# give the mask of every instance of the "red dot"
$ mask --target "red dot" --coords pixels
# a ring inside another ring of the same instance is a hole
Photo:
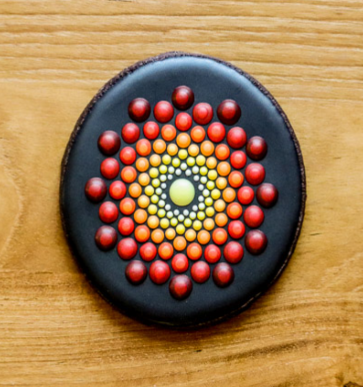
[[[233,241],[231,241],[225,246],[224,251],[224,258],[225,258],[227,262],[234,264],[238,263],[242,260],[244,253],[243,247],[237,242]]]
[[[191,116],[187,113],[182,112],[177,115],[175,121],[175,126],[181,131],[185,131],[189,130],[192,125],[192,120]]]
[[[124,217],[120,219],[118,225],[118,229],[121,234],[121,235],[126,236],[130,235],[134,230],[135,226],[134,227],[134,222],[131,218],[125,217]]]
[[[87,182],[85,186],[85,193],[88,199],[93,202],[98,202],[102,201],[105,197],[107,193],[107,187],[104,181],[100,178],[92,178],[87,181]]]
[[[166,282],[169,278],[171,273],[171,271],[168,265],[168,264],[163,261],[158,260],[152,263],[149,269],[149,275],[152,281],[156,284],[162,284]]]
[[[101,220],[105,223],[111,223],[117,220],[118,216],[118,211],[117,207],[113,202],[107,201],[103,203],[102,203],[99,209],[99,216]]]
[[[232,219],[237,219],[241,217],[243,211],[242,207],[239,203],[235,202],[231,202],[227,207],[227,215]]]
[[[165,123],[171,120],[174,114],[174,110],[172,105],[169,102],[165,101],[159,101],[155,106],[154,111],[154,115],[157,121],[162,122],[160,123]]]
[[[157,138],[160,132],[160,131],[159,127],[157,123],[153,121],[148,121],[150,122],[145,123],[143,128],[144,136],[150,140],[153,140]]]
[[[112,131],[106,131],[100,135],[98,141],[98,146],[102,153],[106,155],[112,155],[116,153],[119,149],[121,144],[121,141],[119,136],[116,132]]]
[[[245,165],[247,161],[247,158],[245,153],[241,151],[236,151],[234,152],[233,152],[230,158],[231,165],[236,169],[242,169]]]
[[[200,125],[205,125],[209,123],[212,120],[213,116],[213,110],[210,104],[206,103],[198,103],[193,109],[193,117],[194,121]]]
[[[212,263],[212,264],[215,263],[219,261],[221,257],[221,253],[220,248],[215,245],[211,244],[206,247],[204,252],[204,256],[207,262]]]
[[[248,205],[249,204],[253,201],[254,197],[254,192],[252,188],[247,186],[240,188],[237,193],[237,197],[240,203],[244,205]]]
[[[170,282],[169,286],[169,290],[171,294],[175,299],[180,300],[186,299],[190,294],[192,290],[192,283],[190,279],[185,275],[175,275]]]
[[[106,158],[101,164],[100,169],[101,173],[105,178],[109,179],[113,179],[118,175],[120,168],[119,164],[116,159],[112,158]]]
[[[242,238],[245,232],[245,228],[244,224],[240,221],[239,220],[235,220],[231,222],[230,222],[228,226],[228,232],[231,237],[235,239],[239,239]]]
[[[136,242],[131,238],[124,238],[119,242],[117,247],[117,251],[120,257],[125,260],[129,260],[135,257],[137,253],[138,249]]]
[[[194,102],[194,94],[190,87],[184,86],[179,86],[173,91],[172,96],[172,101],[175,107],[179,109],[180,110],[185,110],[189,108]]]
[[[230,146],[235,149],[241,148],[245,145],[247,138],[245,131],[242,128],[238,127],[234,127],[229,130],[227,136],[227,141]]]
[[[140,130],[138,126],[136,124],[132,123],[127,123],[122,129],[121,133],[122,137],[125,142],[130,144],[134,143],[139,139],[140,135]]]
[[[189,259],[194,260],[198,260],[202,255],[202,250],[201,246],[197,243],[192,243],[188,245],[187,250],[187,255]]]
[[[265,177],[265,171],[264,167],[260,164],[256,163],[252,163],[247,166],[247,167],[245,171],[245,175],[246,179],[250,184],[254,185],[258,185],[262,183]]]
[[[234,272],[232,268],[229,264],[222,262],[218,264],[214,267],[213,274],[213,279],[216,285],[220,287],[226,287],[232,283],[234,279]]]
[[[144,263],[138,260],[134,260],[127,265],[125,271],[126,278],[133,284],[136,285],[141,284],[146,279],[147,275],[147,269]]]
[[[262,223],[264,219],[264,214],[262,210],[262,209],[255,205],[251,205],[245,210],[244,215],[244,220],[247,225],[248,226],[252,228],[256,228],[260,226]]]
[[[122,163],[126,165],[130,165],[134,163],[136,159],[136,153],[134,149],[130,147],[124,147],[121,151],[119,156]]]
[[[117,234],[114,228],[110,226],[101,226],[97,231],[95,235],[95,241],[97,245],[100,249],[105,251],[110,250],[116,245],[117,241]]]
[[[185,272],[188,268],[189,266],[189,262],[187,257],[183,254],[177,254],[173,257],[172,262],[172,266],[173,270],[177,273],[181,273]]]
[[[217,110],[217,114],[220,121],[227,125],[232,125],[236,123],[239,119],[241,116],[241,109],[237,103],[234,100],[228,99],[226,100],[225,100],[218,106]]]
[[[151,146],[150,142],[146,139],[142,139],[138,141],[136,145],[136,149],[137,153],[141,156],[148,156],[151,152]]]
[[[222,124],[218,122],[213,122],[208,128],[207,133],[210,140],[214,142],[221,142],[225,137],[226,132],[225,128]]]
[[[130,103],[128,107],[128,112],[131,119],[137,122],[141,122],[146,120],[149,116],[151,111],[151,108],[149,103],[146,99],[142,98],[137,98],[130,102]]]
[[[140,249],[140,255],[142,259],[148,262],[153,260],[156,256],[157,252],[157,248],[156,247],[153,243],[149,242],[143,244]]]
[[[173,256],[174,250],[173,246],[169,243],[167,242],[161,243],[158,249],[158,253],[161,259],[162,258],[163,260],[167,260],[169,259]]]
[[[148,227],[144,225],[141,225],[137,226],[134,233],[135,237],[135,238],[138,242],[143,243],[147,241],[150,237],[150,231]]]
[[[245,238],[245,245],[248,251],[252,254],[257,255],[262,253],[265,249],[267,245],[267,238],[265,234],[262,231],[258,230],[250,230],[252,231],[248,232]]]
[[[250,158],[254,160],[260,160],[264,158],[267,153],[267,144],[265,140],[262,137],[258,136],[253,136],[248,142],[246,148],[247,153]]]
[[[192,267],[191,268],[191,275],[194,281],[198,283],[203,283],[207,281],[209,279],[210,275],[210,268],[208,264],[206,262],[202,261],[197,261],[199,262],[194,263]]]
[[[258,187],[256,194],[257,199],[260,204],[267,208],[271,207],[277,202],[278,196],[278,192],[275,186],[269,183],[263,183],[262,185]]]
[[[119,200],[123,198],[126,194],[127,190],[126,186],[123,182],[119,181],[115,181],[110,185],[109,189],[109,193],[112,198],[116,200]]]
[[[226,230],[222,228],[216,228],[213,232],[212,237],[213,241],[218,245],[220,245],[224,244],[227,240],[228,236]]]

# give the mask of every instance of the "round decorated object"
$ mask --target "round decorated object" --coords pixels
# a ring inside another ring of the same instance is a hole
[[[63,226],[73,252],[90,281],[109,302],[126,314],[144,322],[180,328],[197,327],[215,323],[237,314],[246,308],[278,278],[295,249],[303,220],[306,194],[304,168],[298,141],[282,109],[264,87],[249,75],[230,64],[214,58],[182,53],[169,53],[138,63],[123,71],[104,86],[83,112],[72,134],[63,159],[60,198]]]

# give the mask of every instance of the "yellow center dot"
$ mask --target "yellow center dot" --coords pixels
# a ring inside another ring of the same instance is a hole
[[[146,173],[142,173],[141,175],[140,173],[138,180],[141,185],[144,186],[148,185],[150,181],[150,178],[148,174]]]
[[[209,217],[213,217],[215,213],[215,211],[213,207],[208,207],[205,211],[206,215]]]
[[[160,225],[163,229],[167,229],[168,228],[170,223],[168,219],[166,218],[164,218],[160,220]]]
[[[215,183],[212,181],[208,181],[206,185],[206,186],[209,190],[213,190],[215,187]]]
[[[181,224],[179,224],[178,226],[177,224],[176,231],[179,235],[181,235],[185,233],[185,226]]]
[[[175,227],[178,223],[178,219],[174,217],[174,219],[173,217],[170,221],[171,226]]]
[[[172,240],[175,238],[176,233],[174,229],[173,228],[169,228],[165,231],[165,235],[167,239]]]
[[[211,197],[207,197],[209,198],[206,198],[204,202],[206,206],[212,206],[213,204],[213,199]]]
[[[166,149],[166,145],[164,141],[160,139],[159,139],[155,141],[153,145],[153,149],[156,153],[160,154],[164,152]]]
[[[217,172],[214,170],[210,170],[208,173],[208,178],[211,180],[216,180],[218,176]]]
[[[153,215],[148,218],[147,223],[149,227],[149,228],[154,229],[158,227],[159,225],[159,219],[158,217]]]
[[[167,212],[163,209],[159,209],[157,213],[157,215],[160,217],[158,218],[162,218],[165,217],[166,213]]]
[[[178,146],[181,148],[187,148],[190,144],[191,140],[189,135],[186,133],[180,133],[177,137],[176,141]]]
[[[150,198],[145,195],[141,195],[138,200],[138,203],[139,207],[143,208],[147,208],[150,203]]]
[[[211,193],[211,197],[215,200],[219,199],[221,195],[221,192],[217,189],[213,189]]]
[[[204,156],[200,155],[198,157],[197,155],[196,162],[198,166],[203,166],[205,163],[206,162],[206,158]]]
[[[190,227],[192,226],[192,220],[188,218],[186,219],[185,219],[184,223],[185,227],[189,228]]]
[[[156,167],[160,165],[161,161],[161,157],[159,155],[155,154],[153,154],[150,158],[150,164],[154,167]]]
[[[157,212],[157,206],[153,204],[151,204],[150,206],[149,204],[148,211],[150,215],[155,215]]]
[[[209,219],[204,220],[203,225],[205,229],[209,231],[213,230],[214,226],[215,228],[215,223],[213,219],[207,218]]]
[[[176,237],[173,243],[175,250],[180,251],[184,250],[186,247],[187,242],[186,241],[184,237],[180,236],[177,236],[179,237]]]
[[[166,174],[167,172],[167,166],[165,165],[161,165],[159,168],[160,173],[162,174]]]
[[[186,240],[190,242],[194,241],[196,238],[196,232],[193,230],[191,229],[186,231],[185,236]]]
[[[180,159],[176,158],[173,158],[172,163],[173,167],[177,168],[178,166],[179,168],[181,161],[180,163]]]
[[[185,149],[181,149],[180,151],[179,149],[178,156],[181,160],[187,159],[186,158],[188,157],[188,153]]]
[[[159,173],[158,169],[156,168],[152,168],[149,170],[149,174],[151,178],[155,178],[158,177]]]
[[[152,186],[155,188],[159,187],[160,185],[161,184],[159,179],[153,179],[152,182]]]
[[[194,230],[199,231],[202,227],[202,222],[198,220],[196,220],[193,222],[193,226]]]
[[[197,218],[200,220],[204,220],[206,216],[204,212],[200,211],[197,213]]]
[[[150,185],[149,185],[145,187],[145,191],[144,189],[146,195],[148,196],[152,196],[154,193],[154,188]]]
[[[131,197],[136,198],[140,196],[142,192],[142,190],[141,186],[137,183],[134,183],[129,186],[129,193]]]
[[[219,175],[224,176],[228,176],[230,174],[231,168],[230,164],[227,162],[222,162],[217,165],[217,170],[219,174]]]
[[[156,195],[152,195],[151,198],[151,202],[154,204],[158,203],[159,199],[160,198]]]
[[[167,148],[167,151],[170,156],[174,156],[178,153],[178,149],[177,145],[172,143],[173,144],[169,144]]]
[[[188,149],[188,151],[189,155],[193,157],[197,156],[199,152],[199,148],[198,145],[194,144],[191,144]]]
[[[171,161],[171,157],[169,155],[165,155],[162,157],[162,161],[165,165],[169,165]]]
[[[212,157],[209,157],[206,161],[206,165],[209,169],[213,169],[217,166],[217,162],[216,158]]]
[[[148,170],[149,166],[149,161],[145,158],[138,158],[136,162],[136,169],[140,172],[144,172]]]
[[[225,187],[226,189],[227,184],[227,180],[223,177],[218,177],[216,181],[217,188],[221,189],[222,191]]]
[[[236,193],[234,189],[230,188],[226,188],[223,192],[223,199],[228,203],[233,202],[236,196]]]
[[[195,158],[191,157],[188,157],[187,161],[187,165],[191,167],[195,165]]]
[[[226,206],[226,204],[222,199],[215,201],[214,207],[217,212],[221,212],[225,210]]]
[[[208,171],[207,167],[201,167],[200,170],[200,174],[203,176],[207,175]]]
[[[201,153],[205,156],[207,157],[212,155],[214,151],[214,144],[212,142],[208,141],[204,141],[201,145]]]

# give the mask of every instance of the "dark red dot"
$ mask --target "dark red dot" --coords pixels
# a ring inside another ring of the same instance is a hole
[[[137,245],[134,239],[130,238],[124,238],[119,242],[117,247],[117,251],[120,257],[125,260],[129,260],[135,257],[137,253],[138,249]]]
[[[245,132],[242,128],[238,127],[234,127],[229,130],[227,136],[227,141],[230,146],[235,149],[242,148],[245,144],[247,140],[247,137]]]
[[[153,140],[157,138],[160,132],[160,129],[157,123],[153,121],[148,121],[150,122],[145,123],[143,128],[144,136],[150,140]]]
[[[208,128],[207,133],[210,140],[214,142],[221,142],[225,137],[226,132],[225,128],[222,124],[218,122],[213,122]]]
[[[175,299],[180,300],[186,299],[190,294],[192,290],[192,283],[189,277],[185,275],[175,275],[170,282],[169,286],[169,290],[171,294]]]
[[[221,257],[221,253],[220,248],[215,245],[211,244],[207,246],[204,251],[204,256],[206,261],[213,264],[219,261]]]
[[[247,225],[248,226],[252,228],[256,228],[260,226],[263,222],[264,218],[264,214],[261,208],[255,205],[251,205],[245,210],[244,215],[244,220]]]
[[[231,165],[236,169],[240,169],[244,168],[245,164],[246,164],[247,160],[246,154],[242,151],[237,151],[233,152],[230,158]]]
[[[136,152],[133,148],[129,147],[124,147],[121,151],[119,156],[122,163],[126,165],[130,165],[134,163],[136,159]]]
[[[109,179],[113,179],[118,175],[120,168],[119,164],[116,159],[112,158],[106,158],[101,164],[100,169],[101,173],[105,178]]]
[[[248,142],[246,148],[247,154],[251,159],[256,160],[260,160],[264,158],[267,153],[267,144],[265,140],[262,137],[258,136],[253,136]]]
[[[220,287],[226,287],[230,285],[233,282],[234,278],[234,272],[231,266],[227,263],[222,262],[218,264],[214,267],[213,274],[213,279],[216,285]]]
[[[154,111],[154,115],[157,121],[162,122],[160,123],[165,123],[171,120],[174,114],[174,110],[172,105],[169,102],[165,101],[159,101],[155,106]]]
[[[204,261],[201,261],[194,263],[191,268],[191,275],[194,281],[198,283],[203,283],[207,281],[209,279],[210,275],[210,269],[209,265],[205,262]]]
[[[131,235],[134,230],[135,227],[134,222],[131,218],[125,217],[124,217],[120,219],[118,225],[118,229],[121,234],[121,235],[126,236]]]
[[[127,190],[126,186],[123,182],[119,181],[115,181],[110,185],[109,189],[109,193],[112,198],[116,200],[119,200],[123,198],[126,194]]]
[[[100,178],[92,178],[87,181],[87,182],[85,186],[85,193],[88,199],[93,202],[98,202],[102,201],[105,197],[107,193],[107,187],[104,181]]]
[[[164,284],[169,279],[171,272],[170,268],[166,262],[158,260],[152,263],[149,269],[149,275],[152,281],[156,284]]]
[[[130,102],[130,103],[128,107],[128,112],[131,119],[137,122],[141,122],[145,121],[149,117],[151,110],[150,104],[149,103],[146,99],[142,98],[137,98]]]
[[[189,266],[189,262],[187,257],[183,254],[176,254],[173,258],[171,263],[173,270],[177,273],[181,273],[185,272],[188,268]]]
[[[118,216],[118,209],[116,205],[112,202],[109,201],[103,202],[99,208],[99,216],[101,220],[105,223],[112,223],[117,220]]]
[[[227,262],[234,264],[238,263],[242,260],[244,253],[243,247],[238,242],[232,241],[225,246],[224,251],[224,258],[225,258]]]
[[[211,105],[207,103],[198,103],[193,109],[193,117],[194,121],[200,125],[204,125],[209,124],[213,117],[213,110]]]
[[[227,125],[232,125],[236,123],[239,119],[241,116],[241,109],[237,103],[234,100],[228,99],[226,100],[225,100],[218,106],[217,110],[217,114],[220,121]]]
[[[130,144],[134,143],[139,139],[140,135],[140,130],[138,126],[136,124],[132,123],[127,123],[122,129],[121,134],[122,138],[125,142]]]
[[[258,187],[256,194],[257,199],[259,203],[263,206],[267,208],[271,207],[277,202],[278,196],[278,192],[275,186],[269,183],[263,183],[262,185]]]
[[[265,249],[267,245],[267,238],[265,234],[262,231],[258,230],[250,230],[252,231],[248,232],[245,238],[245,245],[248,251],[252,254],[257,255],[262,253]]]
[[[172,101],[175,107],[179,109],[180,110],[185,110],[189,108],[194,102],[194,94],[190,87],[184,86],[180,86],[176,88],[175,89],[172,94]]]
[[[129,263],[126,267],[125,272],[126,277],[132,284],[137,285],[143,283],[147,276],[147,269],[144,263],[138,260],[133,260],[133,261]]]
[[[153,260],[156,256],[157,252],[157,248],[156,247],[153,243],[149,242],[143,244],[140,249],[140,255],[143,260],[148,262]]]
[[[116,153],[119,149],[121,145],[121,140],[119,136],[116,132],[112,131],[106,131],[100,135],[98,141],[98,146],[102,153],[106,155],[112,155]]]
[[[116,231],[113,227],[109,226],[101,226],[97,231],[95,235],[95,241],[98,247],[102,250],[106,251],[110,250],[116,245],[117,241],[117,235]]]
[[[247,182],[253,185],[258,185],[262,183],[265,177],[265,171],[264,167],[260,164],[256,163],[252,163],[247,166],[245,171],[245,175]]]
[[[228,226],[228,232],[231,237],[235,239],[239,239],[242,238],[245,232],[245,228],[244,224],[240,221],[239,220],[235,220],[231,222],[230,222]]]
[[[244,205],[248,205],[249,204],[253,201],[254,197],[254,192],[252,188],[247,186],[240,188],[237,193],[237,197],[240,203]]]
[[[175,126],[181,131],[185,131],[189,130],[192,125],[192,120],[191,116],[187,113],[182,112],[177,115],[175,121]]]

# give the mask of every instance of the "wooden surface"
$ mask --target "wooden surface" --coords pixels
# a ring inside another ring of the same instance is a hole
[[[97,0],[0,0],[0,363],[0,386],[207,386],[298,387],[363,386],[363,204],[363,4],[361,0],[252,0],[248,1],[206,0]],[[254,75],[272,92],[288,115],[300,141],[307,171],[308,195],[306,218],[296,252],[280,280],[244,314],[218,326],[196,332],[180,333],[147,327],[117,313],[97,295],[77,269],[63,237],[58,210],[58,189],[61,158],[74,124],[85,106],[101,86],[120,70],[140,59],[170,50],[180,50],[213,55],[229,61]]]

